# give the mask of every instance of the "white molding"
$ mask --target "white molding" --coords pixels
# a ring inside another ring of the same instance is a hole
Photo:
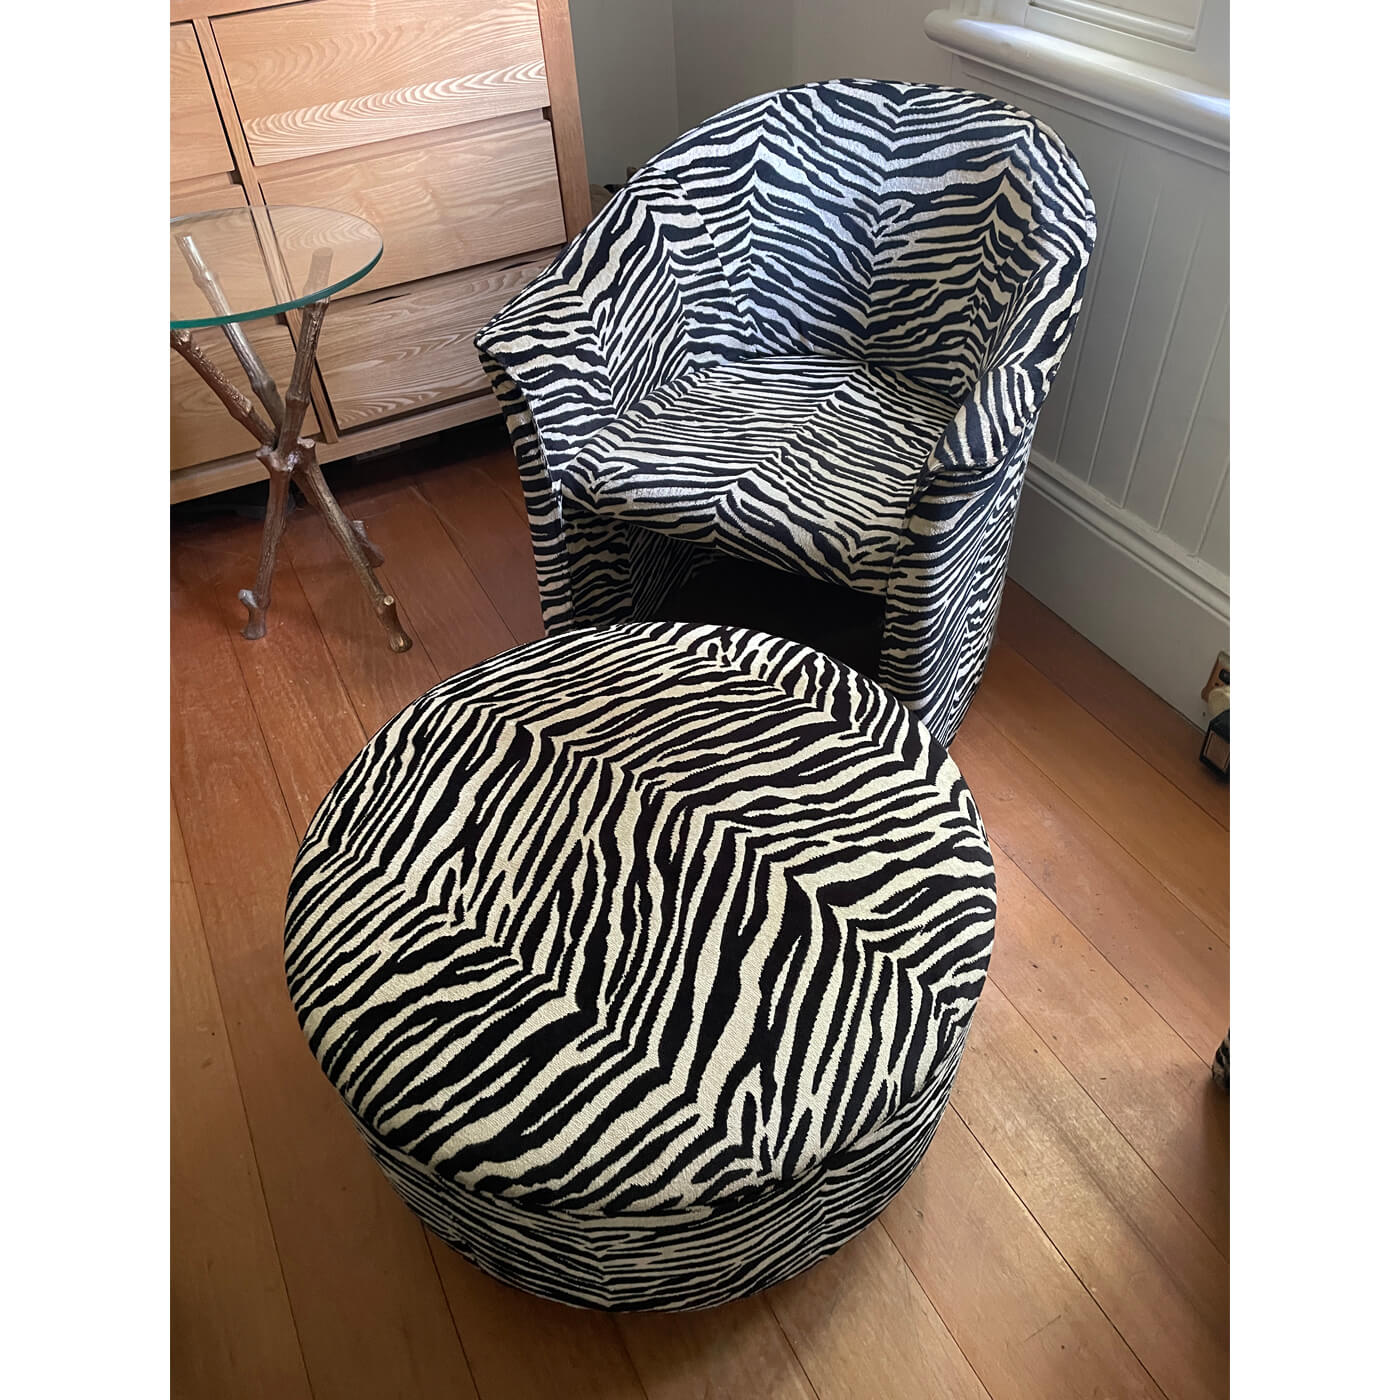
[[[1196,23],[1189,26],[1137,13],[1114,4],[1109,0],[1031,0],[1030,11],[1045,11],[1181,49],[1194,49],[1199,23],[1199,10]]]
[[[1199,691],[1218,652],[1230,650],[1230,624],[1219,608],[1222,600],[1209,577],[1209,565],[1186,568],[1138,522],[1127,527],[1111,503],[1080,483],[1072,488],[1043,461],[1033,462],[1021,500],[1009,567],[1012,578],[1196,725],[1203,728],[1208,716]]]
[[[1219,151],[1229,152],[1230,102],[1228,94],[1190,77],[1020,26],[935,9],[925,18],[924,29],[930,39],[960,56],[1017,78],[1030,79],[1049,89],[1092,102]]]
[[[1229,577],[1206,561],[1189,553],[1184,547],[1033,448],[1026,482],[1090,529],[1123,550],[1143,566],[1187,595],[1223,624],[1228,625],[1230,604]]]

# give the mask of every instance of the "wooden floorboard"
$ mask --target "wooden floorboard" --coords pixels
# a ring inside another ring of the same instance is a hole
[[[296,842],[328,788],[372,732],[439,679],[542,632],[523,499],[498,425],[479,425],[424,452],[345,468],[337,482],[387,557],[383,575],[416,647],[393,655],[363,593],[319,521],[304,506],[292,516],[264,640],[245,643],[236,595],[256,566],[258,522],[205,501],[174,512],[172,623],[172,1026],[174,1375],[188,1395],[389,1396],[714,1400],[1142,1396],[1205,1400],[1228,1395],[1228,1102],[1211,1087],[1207,1062],[1228,1022],[1228,792],[1197,768],[1195,731],[1033,600],[1010,591],[988,678],[954,747],[994,843],[1000,903],[992,969],[948,1112],[921,1167],[880,1219],[829,1260],[761,1296],[699,1314],[614,1316],[559,1308],[498,1285],[423,1230],[384,1181],[311,1057],[288,1004],[281,966],[281,907]]]
[[[988,1392],[881,1224],[875,1222],[828,1260],[769,1291],[767,1296],[806,1375],[821,1400],[913,1400],[986,1400]]]
[[[1119,1400],[1161,1400],[1161,1393],[1135,1355],[958,1116],[950,1111],[944,1118],[922,1163],[882,1217],[896,1245],[989,1393],[998,1400],[1080,1400],[1089,1395]]]
[[[467,1354],[481,1400],[532,1400],[536,1397],[567,1396],[572,1400],[647,1400],[613,1315],[569,1307],[523,1294],[485,1275],[439,1240],[433,1240],[433,1252]]]
[[[474,574],[481,581],[518,642],[528,642],[544,635],[528,532],[516,507],[483,467],[474,464],[464,469],[441,466],[418,473],[417,488],[436,511]]]
[[[1229,822],[1229,784],[1198,761],[1203,734],[1183,716],[1016,583],[1008,579],[997,623],[997,638],[1026,659],[1228,830]]]
[[[282,908],[297,840],[222,617],[199,559],[177,545],[173,558],[172,637],[172,784],[272,1226],[313,1395],[338,1397],[474,1395],[471,1378],[421,1227],[409,1216],[367,1154],[337,1095],[314,1065],[287,998],[281,955]]]
[[[1085,1091],[1097,1103],[1219,1249],[1228,1247],[1228,1112],[1198,1056],[993,842],[997,873],[997,918],[990,976]]]
[[[400,597],[398,611],[403,628],[416,644],[406,653],[391,653],[367,596],[322,522],[311,512],[297,512],[287,528],[286,547],[312,611],[364,729],[370,735],[440,679],[431,655],[424,648],[408,601]],[[396,571],[388,566],[379,571],[384,586],[399,598]]]
[[[385,572],[396,597],[412,616],[416,636],[441,677],[452,675],[516,645],[516,638],[463,558],[438,516],[421,496],[401,494],[372,517],[372,538],[390,562]]]
[[[1228,1269],[1223,1256],[993,982],[980,999],[952,1100],[956,1113],[1165,1394],[1187,1400],[1219,1400],[1228,1374]]]
[[[1001,644],[994,646],[975,702],[979,713],[997,727],[1086,812],[1218,934],[1228,937],[1228,844],[1220,824],[1101,723],[1015,651]]]
[[[1189,910],[999,730],[985,720],[975,701],[950,750],[971,788],[988,833],[1024,873],[1208,1064],[1229,1022],[1228,945]]]
[[[256,1394],[308,1400],[311,1395],[268,1215],[180,828],[172,802],[171,821],[171,1317],[171,1393],[175,1400],[240,1400]]]
[[[231,552],[206,557],[207,602],[223,621],[298,839],[327,791],[365,742],[366,732],[351,701],[288,554],[282,555],[274,575],[271,608],[268,615],[266,645],[248,641],[239,635],[247,613],[235,598],[248,558]],[[229,533],[246,549],[256,550],[258,530],[253,525]],[[364,619],[369,628],[378,628],[367,606]]]
[[[637,1313],[621,1315],[617,1321],[649,1400],[736,1400],[760,1396],[767,1400],[814,1400],[815,1393],[767,1299],[754,1296],[716,1308],[682,1313]]]

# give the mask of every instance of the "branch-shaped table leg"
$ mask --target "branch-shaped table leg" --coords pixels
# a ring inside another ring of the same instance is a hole
[[[350,519],[350,526],[357,540],[371,567],[376,568],[381,567],[384,562],[384,557],[381,551],[373,544],[368,535],[363,521],[356,519]]]
[[[287,516],[288,490],[292,474],[290,469],[283,465],[269,466],[269,487],[257,580],[253,590],[243,589],[238,594],[239,601],[248,609],[249,617],[242,631],[244,639],[255,640],[264,636],[266,631],[266,612],[270,602],[272,579],[277,553]]]
[[[364,529],[362,522],[351,523],[331,493],[313,453],[308,453],[296,466],[294,479],[305,495],[320,512],[346,554],[370,597],[377,616],[388,633],[390,649],[395,652],[405,652],[411,648],[412,642],[400,625],[393,596],[384,591],[374,572],[374,565],[361,546]],[[382,561],[382,555],[371,545],[372,554]]]
[[[171,345],[201,376],[224,405],[229,414],[265,447],[271,447],[277,440],[276,429],[263,420],[255,407],[193,340],[188,330],[171,330]]]
[[[322,301],[304,307],[291,380],[275,428],[262,419],[254,406],[194,343],[188,332],[172,330],[171,342],[214,391],[231,415],[262,443],[256,455],[270,474],[269,495],[256,585],[237,595],[250,614],[242,635],[251,641],[264,636],[276,558],[285,523],[288,486],[293,480],[322,515],[365,587],[394,652],[406,652],[413,644],[400,625],[394,598],[383,589],[373,570],[383,564],[383,556],[369,539],[362,521],[349,521],[335,500],[316,461],[314,442],[299,435],[310,403],[310,373],[327,303]]]
[[[271,377],[258,357],[241,325],[235,321],[229,320],[222,323],[222,328],[255,393],[276,423],[280,422],[284,415],[282,402]],[[205,262],[191,234],[185,233],[176,240],[196,282],[201,287],[215,314],[226,317],[231,315],[231,309],[218,278]]]

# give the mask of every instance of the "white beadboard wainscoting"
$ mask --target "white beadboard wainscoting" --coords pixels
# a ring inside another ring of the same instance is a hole
[[[1206,718],[1200,692],[1217,653],[1229,646],[1229,454],[1228,99],[1201,84],[1011,25],[935,11],[925,25],[931,39],[952,51],[955,83],[1003,98],[1041,117],[1063,137],[1085,171],[1098,210],[1099,232],[1079,326],[1038,425],[1011,561],[1015,579],[1197,724]]]

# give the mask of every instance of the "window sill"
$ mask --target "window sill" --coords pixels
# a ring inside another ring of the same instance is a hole
[[[992,68],[1034,80],[1043,86],[1077,96],[1228,153],[1230,102],[1227,94],[1179,74],[1023,27],[936,10],[926,17],[923,28],[930,39],[955,53]]]

